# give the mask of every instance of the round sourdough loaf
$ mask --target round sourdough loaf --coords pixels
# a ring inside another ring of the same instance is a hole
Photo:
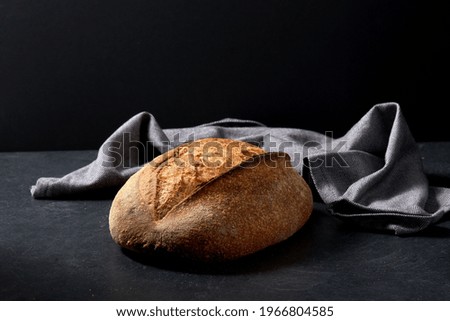
[[[266,153],[263,149],[244,142],[226,139],[208,138],[185,144],[157,157],[131,177],[120,190],[113,201],[109,217],[110,231],[113,239],[122,247],[136,251],[149,253],[156,252],[171,253],[182,257],[206,261],[217,261],[234,259],[250,254],[286,239],[300,229],[310,216],[313,204],[311,190],[303,179],[290,165],[289,156],[284,153]]]

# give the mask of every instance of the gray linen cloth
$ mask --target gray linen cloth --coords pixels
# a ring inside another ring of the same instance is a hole
[[[393,232],[398,235],[417,232],[438,221],[450,210],[450,189],[430,186],[423,170],[418,147],[410,131],[397,103],[386,103],[375,106],[341,138],[333,138],[330,133],[320,134],[312,131],[290,128],[271,128],[253,121],[226,119],[190,128],[161,129],[154,117],[146,112],[138,113],[115,131],[100,147],[97,158],[91,163],[60,178],[40,178],[31,189],[33,198],[57,198],[93,196],[108,190],[117,191],[131,175],[154,157],[185,142],[208,137],[219,137],[241,140],[256,144],[268,151],[282,151],[290,155],[293,166],[308,182],[316,195],[316,201],[321,201],[328,205],[331,214],[368,229]]]

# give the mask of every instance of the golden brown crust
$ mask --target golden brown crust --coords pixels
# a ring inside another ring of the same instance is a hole
[[[289,156],[282,153],[265,153],[262,149],[245,143],[222,139],[205,139],[181,146],[159,157],[130,178],[114,199],[110,213],[110,229],[113,239],[122,247],[139,251],[148,251],[161,250],[186,257],[205,261],[234,259],[249,254],[286,239],[302,227],[309,217],[312,210],[312,198],[310,188],[297,172],[289,166]],[[220,153],[209,150],[209,143],[214,148],[235,144],[236,148]],[[205,151],[210,154],[206,162],[204,156]]]

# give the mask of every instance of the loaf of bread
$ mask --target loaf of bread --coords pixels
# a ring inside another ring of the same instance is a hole
[[[290,165],[289,155],[282,153],[267,153],[261,148],[244,142],[226,139],[208,138],[185,144],[157,157],[132,176],[120,190],[113,201],[109,217],[110,231],[113,239],[121,246],[131,250],[148,253],[163,252],[191,259],[205,261],[219,261],[235,259],[255,252],[286,239],[300,229],[310,216],[313,204],[311,190],[303,179]]]

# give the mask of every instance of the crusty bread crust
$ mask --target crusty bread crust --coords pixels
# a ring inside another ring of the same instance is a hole
[[[310,216],[313,204],[311,191],[305,181],[290,165],[289,156],[283,153],[267,153],[263,150],[250,144],[226,139],[208,138],[180,146],[158,157],[131,177],[118,193],[113,201],[109,219],[111,236],[121,246],[135,251],[146,252],[162,251],[193,259],[205,261],[217,261],[234,259],[250,254],[288,238],[302,227]],[[235,147],[229,148],[232,143]]]

